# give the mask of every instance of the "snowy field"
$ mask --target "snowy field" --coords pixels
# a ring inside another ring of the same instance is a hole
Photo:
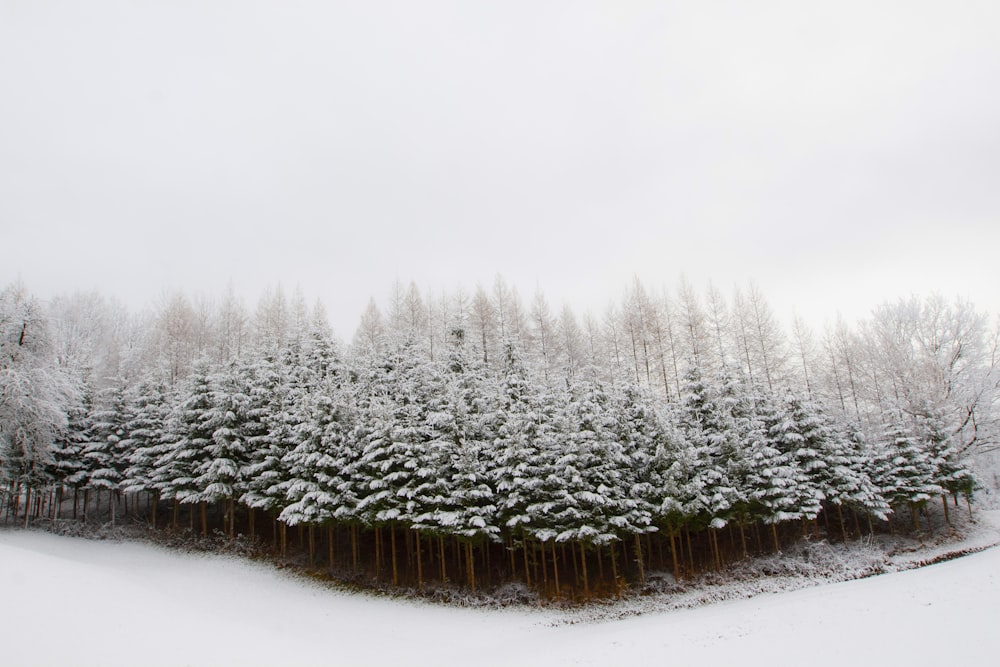
[[[452,608],[333,591],[256,564],[217,556],[186,555],[143,544],[91,541],[36,532],[4,531],[0,533],[0,664],[14,666],[45,665],[444,665],[459,664],[527,666],[641,664],[824,665],[990,665],[1000,657],[1000,548],[920,569],[681,611],[660,612],[616,621],[568,623],[566,614],[549,610],[477,610]]]

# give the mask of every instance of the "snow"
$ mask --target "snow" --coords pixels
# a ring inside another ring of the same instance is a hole
[[[1000,653],[1000,634],[994,630],[1000,609],[1000,549],[994,548],[932,566],[860,580],[704,606],[693,610],[666,611],[616,620],[584,621],[585,616],[548,609],[463,609],[333,590],[263,565],[226,557],[185,554],[143,544],[83,540],[44,533],[0,530],[0,588],[4,601],[0,615],[0,663],[12,665],[399,665],[496,664],[531,665],[683,664],[798,665],[829,661],[887,665],[991,664]]]

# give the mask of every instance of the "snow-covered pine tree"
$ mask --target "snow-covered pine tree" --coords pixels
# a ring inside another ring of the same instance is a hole
[[[178,504],[190,504],[200,502],[203,489],[199,485],[200,468],[209,456],[207,447],[211,443],[215,428],[209,421],[214,407],[214,388],[212,384],[212,367],[208,360],[204,358],[197,360],[179,396],[179,402],[168,418],[164,439],[170,448],[156,461],[151,478],[154,488],[158,490],[161,498],[174,501],[174,523],[176,527]],[[202,518],[203,533],[207,531],[207,523],[203,509]],[[193,528],[194,518],[192,510],[191,521]]]
[[[359,424],[363,424],[362,429],[354,433],[362,450],[358,468],[360,485],[357,510],[360,518],[376,531],[376,576],[381,574],[382,556],[385,552],[383,537],[384,529],[389,530],[393,585],[399,584],[396,544],[396,529],[413,523],[413,518],[409,513],[411,499],[428,474],[436,474],[430,466],[427,444],[429,440],[426,413],[430,395],[439,389],[428,360],[422,356],[412,339],[392,348],[376,369],[368,388],[369,394],[359,407]]]
[[[770,435],[779,451],[788,454],[798,472],[794,488],[799,516],[806,521],[813,521],[818,517],[825,499],[824,486],[825,470],[827,466],[823,453],[827,445],[826,440],[829,435],[817,417],[802,400],[787,390],[783,395],[779,407],[779,421],[770,427]]]
[[[231,540],[235,532],[235,503],[245,490],[242,473],[249,460],[250,448],[244,428],[251,406],[250,388],[246,383],[246,375],[240,362],[231,362],[227,367],[216,372],[211,379],[211,407],[204,416],[203,425],[206,432],[211,432],[210,442],[205,443],[205,454],[195,471],[196,477],[194,484],[198,491],[196,500],[202,504],[203,534],[207,532],[205,517],[206,504],[224,503],[224,530]]]
[[[686,477],[683,487],[685,492],[685,511],[697,525],[716,530],[725,527],[733,517],[734,504],[739,501],[739,494],[728,474],[731,464],[730,455],[738,449],[739,437],[728,400],[719,388],[704,381],[697,366],[692,366],[687,373],[677,414],[679,427],[683,430],[688,449],[683,455]],[[709,534],[715,567],[722,565],[713,531]]]
[[[90,416],[93,436],[81,454],[88,471],[87,485],[98,495],[98,512],[100,507],[100,495],[105,489],[108,493],[110,522],[115,525],[117,502],[123,480],[129,452],[124,449],[128,445],[126,425],[131,420],[125,395],[126,387],[120,382],[115,382],[100,392]]]
[[[273,353],[261,350],[245,362],[243,371],[247,394],[246,416],[241,425],[241,433],[248,446],[249,457],[241,472],[244,482],[244,491],[238,501],[249,509],[249,526],[252,539],[256,534],[256,516],[258,509],[273,519],[275,543],[280,540],[283,554],[286,549],[286,524],[278,521],[278,516],[287,503],[286,489],[282,485],[290,478],[283,458],[298,444],[292,422],[287,415],[292,409],[287,369],[277,361]]]
[[[531,381],[520,350],[516,343],[508,340],[504,346],[503,374],[498,378],[497,402],[491,416],[490,430],[494,435],[492,446],[494,462],[491,468],[492,486],[496,491],[499,522],[508,534],[512,546],[519,548],[523,561],[523,568],[526,584],[532,585],[532,566],[537,545],[534,540],[533,522],[536,518],[530,514],[529,507],[537,501],[540,479],[535,473],[540,463],[539,434],[543,427],[540,416],[536,411],[538,405],[537,386]]]
[[[950,525],[950,517],[946,494],[952,495],[956,502],[959,494],[963,494],[971,506],[971,497],[976,485],[975,476],[960,454],[952,433],[948,430],[946,418],[940,411],[927,407],[918,418],[918,430],[921,442],[935,471],[933,480],[942,490],[942,506],[946,520]]]
[[[88,472],[82,453],[93,436],[90,419],[90,397],[81,389],[78,399],[67,407],[67,427],[58,434],[54,441],[52,451],[51,474],[57,485],[57,504],[61,505],[62,496],[66,487],[72,489],[74,494],[73,511],[73,518],[77,519],[79,506],[79,491],[86,487]]]
[[[492,477],[490,449],[493,439],[491,428],[493,409],[487,391],[485,367],[467,347],[463,329],[457,328],[452,331],[444,372],[435,391],[428,393],[428,408],[426,413],[427,463],[418,485],[413,496],[411,514],[424,518],[422,525],[437,534],[455,536],[464,551],[466,578],[472,590],[476,587],[476,571],[475,548],[480,544],[486,549],[491,541],[499,541],[501,533],[495,493],[491,483]]]
[[[882,494],[893,508],[904,506],[909,507],[915,528],[920,531],[918,512],[930,499],[941,494],[943,490],[935,481],[935,466],[929,454],[922,447],[906,426],[897,420],[893,420],[887,426],[872,464],[875,471],[874,481]]]
[[[128,394],[130,420],[126,423],[127,443],[122,446],[128,453],[127,465],[123,481],[123,491],[128,494],[148,493],[150,497],[150,524],[156,528],[157,501],[159,493],[153,480],[157,461],[169,451],[169,445],[164,439],[166,423],[169,412],[169,400],[162,382],[151,375],[140,381]]]
[[[748,424],[746,435],[747,451],[750,462],[750,474],[747,481],[752,515],[770,526],[775,553],[780,552],[777,525],[786,521],[797,520],[803,516],[799,485],[803,483],[805,477],[795,458],[794,451],[788,451],[795,439],[790,434],[791,424],[781,405],[770,396],[762,395],[757,402],[756,414]]]

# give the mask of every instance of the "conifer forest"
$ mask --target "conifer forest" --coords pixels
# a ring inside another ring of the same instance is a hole
[[[636,281],[603,314],[579,316],[569,307],[554,309],[540,290],[527,302],[499,276],[492,286],[434,294],[397,283],[383,302],[371,301],[349,343],[334,336],[321,305],[273,287],[250,309],[231,290],[219,298],[168,295],[140,314],[93,292],[40,300],[17,282],[0,293],[0,521],[12,527],[131,523],[158,534],[250,541],[280,560],[341,581],[416,592],[453,587],[481,593],[516,584],[550,600],[619,596],[657,571],[680,580],[807,539],[849,541],[887,530],[921,534],[974,510],[973,495],[989,481],[977,474],[998,445],[998,331],[988,316],[966,301],[929,295],[885,303],[860,322],[837,321],[819,333],[797,318],[786,328],[756,286],[699,292],[687,283],[658,292]]]

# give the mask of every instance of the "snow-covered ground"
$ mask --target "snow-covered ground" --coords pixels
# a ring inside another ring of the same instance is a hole
[[[0,662],[5,665],[431,665],[563,665],[660,664],[819,665],[990,665],[1000,657],[1000,549],[995,548],[932,566],[860,580],[682,610],[646,614],[621,620],[572,622],[575,617],[555,610],[513,609],[502,610],[462,609],[336,591],[261,565],[224,557],[181,554],[149,545],[85,540],[9,529],[0,533]]]

